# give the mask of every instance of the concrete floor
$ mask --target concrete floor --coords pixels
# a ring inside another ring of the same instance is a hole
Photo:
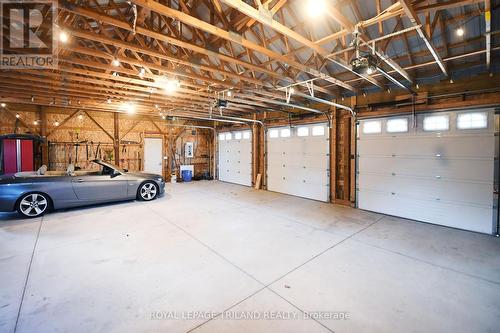
[[[168,184],[165,196],[153,202],[132,202],[55,212],[38,219],[22,220],[15,214],[0,214],[0,332],[264,332],[497,332],[500,319],[500,240],[493,237],[389,217],[377,214],[219,182],[194,182],[186,184]]]

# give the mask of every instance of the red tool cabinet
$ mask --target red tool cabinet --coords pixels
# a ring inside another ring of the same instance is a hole
[[[34,171],[34,140],[27,138],[17,138],[4,138],[0,140],[2,156],[2,173],[6,174],[27,171]]]

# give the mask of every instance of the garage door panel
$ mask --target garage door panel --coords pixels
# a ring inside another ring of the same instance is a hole
[[[326,135],[316,137],[312,136],[298,137],[296,129],[292,129],[290,137],[272,138],[267,137],[267,182],[269,190],[323,201],[328,201],[329,190],[328,187],[329,144]],[[327,126],[315,124],[306,127],[321,126]],[[313,130],[309,130],[310,135]]]
[[[363,203],[362,209],[384,213],[390,215],[399,216],[405,218],[447,226],[485,233],[492,233],[491,207],[476,206],[445,203],[437,201],[431,201],[400,197],[384,193],[380,193],[368,191],[359,192],[359,201]],[[389,200],[393,203],[390,205],[386,205]]]
[[[290,154],[284,156],[283,162],[294,167],[304,167],[302,166],[308,167],[323,168],[328,162],[328,157],[326,154],[320,155],[314,155],[302,153],[296,153]]]
[[[476,137],[469,135],[465,136],[431,137],[414,136],[410,137],[399,136],[391,137],[377,137],[363,138],[358,151],[360,155],[368,155],[372,156],[381,155],[390,156],[394,154],[398,156],[435,156],[437,153],[444,157],[469,157],[488,158],[494,155],[494,144],[491,139],[491,135],[481,134]],[[484,147],[478,151],[477,147]]]
[[[411,158],[370,157],[359,156],[359,171],[366,173],[394,173],[396,174],[426,177],[437,177],[453,179],[463,179],[481,181],[491,181],[493,175],[493,171],[492,167],[493,159],[487,160],[472,159],[466,160]]]
[[[427,132],[422,129],[425,118],[433,114],[417,114],[417,128],[411,128],[410,133],[405,135],[387,135],[385,126],[387,118],[380,120],[383,126],[380,134],[363,134],[363,124],[366,120],[359,122],[361,131],[358,142],[358,152],[357,201],[360,208],[416,220],[485,233],[494,233],[493,217],[494,213],[493,197],[495,142],[493,120],[493,110],[479,110],[489,113],[487,127],[483,129],[466,130],[457,128],[458,112],[476,112],[477,110],[443,113],[449,117],[449,130],[439,133]]]
[[[359,174],[360,191],[368,190],[392,193],[400,193],[405,195],[419,197],[423,199],[434,199],[438,198],[444,201],[453,201],[457,203],[466,203],[487,205],[491,204],[491,195],[487,194],[493,190],[493,183],[485,183],[461,182],[411,177],[407,177],[373,174]]]
[[[252,163],[252,148],[251,139],[247,139],[237,140],[233,139],[229,140],[219,140],[219,180],[244,185],[251,186]],[[232,138],[234,138],[236,134],[232,133]]]

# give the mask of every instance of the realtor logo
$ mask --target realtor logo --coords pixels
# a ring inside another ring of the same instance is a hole
[[[57,1],[53,0],[23,1],[16,0],[12,1],[0,0],[1,35],[0,56],[0,69],[46,68],[51,69],[57,67],[57,39],[54,37],[56,29],[55,20],[57,13]]]

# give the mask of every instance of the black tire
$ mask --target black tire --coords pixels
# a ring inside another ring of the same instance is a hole
[[[29,193],[24,195],[18,200],[17,205],[17,210],[23,217],[32,218],[38,217],[43,215],[50,209],[51,203],[49,196],[43,193]]]
[[[155,182],[151,181],[146,181],[140,185],[138,189],[137,198],[142,201],[151,201],[157,198],[159,194],[159,188]]]

